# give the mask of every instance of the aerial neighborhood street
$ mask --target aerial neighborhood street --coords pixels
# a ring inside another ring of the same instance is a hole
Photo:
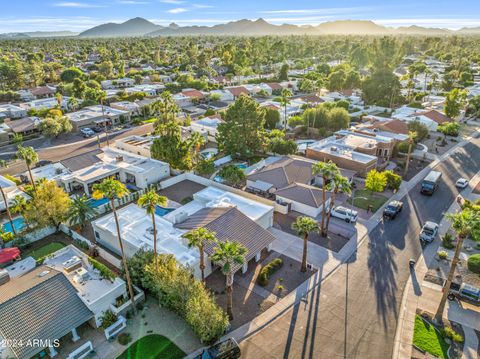
[[[63,359],[286,359],[290,358],[425,359],[472,359],[480,357],[480,20],[474,18],[480,11],[480,3],[466,0],[432,3],[422,0],[385,3],[374,0],[313,3],[306,1],[222,3],[213,0],[117,1],[19,1],[2,4],[0,19],[0,359],[58,358]]]

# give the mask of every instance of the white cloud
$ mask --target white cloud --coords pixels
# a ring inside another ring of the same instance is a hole
[[[174,8],[166,11],[169,13],[174,14],[176,14],[183,13],[189,11],[189,10],[185,8],[181,8],[181,7],[179,8]]]
[[[149,4],[149,2],[145,1],[127,0],[121,0],[117,3],[128,5],[136,5]]]
[[[178,4],[176,5],[184,3],[186,1],[180,0],[160,0],[160,2],[167,4]]]
[[[344,14],[355,14],[361,11],[378,10],[378,7],[372,8],[374,7],[344,7],[340,8],[328,8],[306,9],[295,9],[279,10],[261,11],[262,14],[278,15],[285,14],[283,15],[294,14],[298,15],[303,14],[311,14],[321,15]]]
[[[57,2],[59,3],[54,3],[53,6],[57,7],[61,7],[80,8],[96,8],[105,7],[105,5],[92,4],[88,3],[78,2]]]

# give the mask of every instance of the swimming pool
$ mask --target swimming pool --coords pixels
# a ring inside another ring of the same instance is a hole
[[[98,199],[91,198],[87,201],[90,203],[91,207],[96,208],[101,206],[109,202],[108,198],[104,198]]]
[[[237,163],[239,164],[235,164],[235,166],[241,169],[245,169],[249,166],[245,163]]]
[[[26,226],[26,225],[25,221],[23,217],[17,217],[12,220],[12,221],[16,231],[19,232],[23,230]],[[4,223],[3,222],[3,227],[6,232],[10,232],[13,233],[12,227],[10,222],[8,221]]]
[[[155,214],[162,217],[175,210],[174,208],[167,208],[156,205],[155,208]]]

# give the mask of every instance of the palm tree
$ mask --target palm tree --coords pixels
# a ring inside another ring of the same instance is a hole
[[[68,101],[67,106],[70,110],[74,111],[76,110],[78,106],[78,102],[76,98],[73,96],[71,96]]]
[[[39,160],[38,155],[35,151],[33,147],[23,147],[22,145],[18,145],[18,149],[16,154],[17,158],[24,160],[26,164],[28,170],[31,183],[33,187],[34,191],[36,191],[36,185],[31,172],[31,166],[36,164]]]
[[[141,196],[138,200],[138,205],[146,210],[147,214],[151,215],[153,227],[153,241],[154,261],[155,269],[157,269],[157,234],[155,216],[155,210],[157,205],[163,206],[167,206],[168,199],[165,197],[158,194],[152,189]]]
[[[325,204],[326,202],[326,193],[328,182],[332,178],[340,173],[338,167],[331,161],[326,162],[316,162],[312,168],[313,175],[322,177],[322,197],[323,203],[321,225],[321,233],[325,238],[327,234],[325,230],[325,226],[326,208]]]
[[[446,215],[452,221],[452,227],[456,233],[457,237],[457,242],[454,254],[448,276],[444,286],[441,300],[436,312],[434,319],[436,323],[441,324],[443,321],[443,314],[448,296],[458,262],[460,253],[463,245],[464,240],[471,232],[473,227],[478,227],[480,221],[480,217],[478,213],[472,210],[464,209],[457,213]]]
[[[191,231],[185,234],[184,237],[188,240],[188,244],[189,248],[196,247],[198,248],[200,256],[200,262],[199,266],[201,273],[201,279],[204,283],[205,279],[204,270],[205,270],[204,255],[204,248],[205,244],[209,243],[213,243],[218,241],[215,233],[207,229],[202,227]]]
[[[119,223],[115,205],[115,198],[120,198],[128,194],[129,192],[125,185],[112,177],[104,179],[101,183],[94,184],[92,197],[95,199],[100,199],[105,198],[109,199],[114,217],[116,225],[117,234],[124,268],[130,296],[132,303],[134,312],[136,313],[136,309],[133,288],[128,268],[128,266],[121,236],[120,225]]]
[[[325,230],[328,234],[328,229],[331,216],[331,212],[334,206],[335,199],[338,193],[343,193],[347,195],[350,195],[352,191],[352,185],[349,180],[345,177],[339,174],[338,174],[333,177],[331,181],[328,185],[328,189],[333,192],[330,201],[329,211],[327,215],[326,226]]]
[[[97,100],[101,104],[102,116],[104,123],[104,130],[106,138],[107,146],[108,147],[109,146],[109,142],[108,131],[107,122],[105,118],[104,111],[104,101],[106,100],[107,96],[105,91],[99,90],[98,90],[96,94]]]
[[[309,233],[313,232],[318,230],[318,224],[313,218],[305,216],[296,217],[296,221],[292,223],[292,229],[296,230],[299,235],[303,236],[304,242],[302,259],[301,268],[301,272],[307,272],[307,257],[308,237]]]
[[[233,267],[236,265],[243,265],[247,261],[245,257],[248,251],[243,245],[237,242],[226,241],[224,242],[219,242],[217,247],[215,247],[214,252],[211,257],[212,260],[221,266],[222,273],[226,276],[227,307],[227,313],[230,319],[233,320],[233,282],[234,276]]]
[[[15,229],[14,225],[10,211],[8,200],[2,185],[2,183],[0,180],[0,190],[2,197],[3,200],[5,204],[7,216],[9,220],[14,236],[15,235],[17,234]],[[3,160],[0,160],[0,167],[4,168],[8,167],[8,165],[7,161]]]
[[[284,129],[286,132],[287,128],[287,121],[288,123],[287,114],[287,106],[290,102],[288,98],[292,96],[292,93],[289,89],[285,88],[284,88],[281,93],[281,103],[284,107]]]
[[[78,196],[73,199],[71,203],[70,209],[68,215],[69,220],[72,225],[77,225],[81,228],[85,227],[85,223],[96,215],[97,213],[96,209],[92,206],[87,196],[83,195],[84,196]]]
[[[414,131],[409,131],[408,140],[409,147],[408,148],[407,160],[405,165],[404,176],[405,177],[408,171],[411,154],[412,147],[417,136],[417,133]]]
[[[189,140],[189,146],[192,152],[192,159],[195,165],[196,165],[197,161],[198,152],[200,148],[205,142],[205,137],[204,137],[198,132],[193,132],[190,137]]]

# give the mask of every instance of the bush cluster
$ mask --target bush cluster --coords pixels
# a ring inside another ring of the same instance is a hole
[[[106,266],[98,261],[90,257],[89,256],[89,261],[91,265],[92,263],[93,268],[99,271],[101,276],[105,279],[113,280],[115,277],[115,275],[112,270],[111,270]]]
[[[283,266],[283,260],[280,258],[276,258],[262,268],[257,279],[257,283],[262,286],[264,287],[268,285],[269,277],[276,271]]]
[[[442,330],[441,332],[443,337],[448,338],[455,342],[459,343],[463,343],[464,339],[464,337],[463,336],[459,334],[450,327],[449,326],[445,326]]]
[[[480,274],[480,254],[473,254],[468,258],[467,265],[469,270],[474,273],[479,274]]]

